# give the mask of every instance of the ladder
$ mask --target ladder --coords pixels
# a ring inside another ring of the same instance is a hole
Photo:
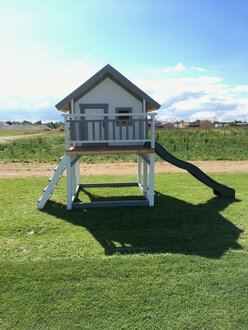
[[[46,186],[43,191],[45,193],[39,198],[38,202],[37,207],[39,210],[43,209],[46,203],[51,197],[53,193],[53,192],[57,186],[58,182],[62,176],[64,171],[66,167],[66,154],[65,154],[60,158],[60,162],[58,166],[53,170],[55,171],[53,176],[49,179],[49,182],[47,186]]]

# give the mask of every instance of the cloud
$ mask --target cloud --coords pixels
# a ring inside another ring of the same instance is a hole
[[[0,120],[28,119],[37,120],[44,118],[49,120],[61,118],[61,113],[56,110],[54,105],[76,88],[101,68],[94,59],[93,61],[90,54],[78,54],[76,59],[71,60],[65,48],[66,45],[60,45],[42,34],[44,30],[40,31],[36,21],[37,17],[27,10],[23,11],[20,7],[20,11],[10,9],[5,12],[0,12],[1,23],[3,23],[4,29],[0,29],[1,50],[0,53]]]
[[[166,67],[161,70],[165,73],[167,73],[180,72],[188,70],[200,72],[207,72],[207,70],[203,67],[198,66],[194,66],[188,67],[183,64],[183,63],[180,62],[175,65],[176,66],[170,67]]]
[[[0,63],[0,120],[20,120],[27,119],[35,121],[40,119],[45,120],[61,120],[61,115],[53,106],[59,101],[80,85],[100,69],[102,65],[98,65],[88,53],[76,61],[55,61],[46,54],[46,61],[42,62],[40,58],[37,63],[36,50],[33,51],[31,58],[26,59],[22,57],[14,63],[7,60]],[[232,120],[238,119],[243,120],[248,111],[248,98],[244,97],[248,91],[248,85],[229,86],[222,77],[202,74],[201,67],[192,67],[188,69],[182,63],[178,63],[170,72],[183,73],[183,77],[174,77],[156,76],[157,71],[161,73],[161,68],[155,68],[149,77],[157,77],[153,79],[132,79],[137,85],[162,105],[157,117],[161,119],[181,119],[188,120],[201,119]],[[197,76],[192,76],[193,70],[198,72]],[[129,78],[131,73],[122,72]],[[136,76],[140,76],[140,72],[136,72]]]
[[[178,78],[169,78],[157,80],[143,80],[137,81],[137,84],[146,91],[150,90],[150,95],[161,104],[161,108],[158,112],[158,120],[173,120],[177,119],[190,120],[200,119],[231,120],[244,120],[245,116],[248,112],[248,98],[240,98],[237,91],[246,91],[246,85],[241,85],[232,87],[224,83],[224,81],[221,77],[213,76],[201,76],[193,78],[189,76],[190,77]]]
[[[0,120],[9,120],[22,117],[24,119],[31,117],[37,120],[44,117],[44,111],[48,120],[61,117],[59,112],[55,109],[54,105],[76,88],[96,72],[98,68],[92,65],[88,54],[80,60],[71,62],[55,63],[52,62],[38,65],[31,61],[27,64],[24,60],[21,66],[20,63],[14,65],[10,63],[0,66]]]
[[[63,118],[61,117],[61,113],[54,108],[54,109],[50,107],[46,108],[41,108],[43,109],[35,108],[31,109],[33,110],[27,109],[20,109],[18,108],[9,110],[5,110],[1,109],[1,116],[0,121],[8,121],[6,120],[15,121],[19,121],[28,120],[32,122],[37,122],[35,121],[42,120],[43,122],[54,121],[63,121]]]
[[[188,92],[186,91],[179,94],[175,95],[174,95],[170,97],[164,102],[162,104],[162,108],[168,108],[172,107],[175,103],[182,102],[188,100],[189,100],[200,97],[200,96],[204,95],[204,91],[198,91],[192,92],[194,91],[190,91]]]
[[[162,70],[165,72],[180,72],[185,70],[186,68],[182,63],[178,63],[173,67],[167,67]]]
[[[244,92],[247,92],[248,94],[248,85],[237,85],[233,90],[236,92],[242,92],[240,93]]]
[[[193,70],[200,72],[207,72],[207,70],[206,69],[202,67],[197,67],[193,66],[188,69]]]

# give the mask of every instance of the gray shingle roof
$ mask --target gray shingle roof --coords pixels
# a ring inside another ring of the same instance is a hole
[[[87,93],[106,78],[109,77],[123,88],[128,92],[140,100],[145,99],[147,103],[148,108],[153,109],[160,109],[160,104],[158,103],[149,96],[125,77],[110,65],[108,64],[75,90],[58,103],[55,107],[59,110],[62,110],[65,106],[69,105],[72,99],[76,100],[80,98]]]

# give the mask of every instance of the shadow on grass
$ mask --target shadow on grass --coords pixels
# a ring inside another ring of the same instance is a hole
[[[202,204],[194,205],[176,198],[156,193],[155,200],[157,205],[153,208],[147,207],[119,208],[77,210],[67,211],[65,205],[50,200],[43,212],[69,222],[74,225],[86,228],[103,247],[106,255],[121,254],[150,253],[179,253],[189,255],[196,255],[208,258],[220,258],[228,249],[239,249],[243,248],[237,242],[242,231],[232,223],[223,217],[220,212],[232,203],[237,201],[226,200],[215,197]],[[94,200],[99,199],[95,196]]]

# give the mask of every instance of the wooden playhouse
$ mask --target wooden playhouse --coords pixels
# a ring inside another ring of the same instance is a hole
[[[126,206],[154,206],[154,159],[155,137],[155,113],[149,112],[160,108],[159,104],[111,66],[107,65],[57,104],[56,108],[64,113],[65,133],[65,153],[48,185],[44,190],[44,195],[38,200],[38,209],[42,209],[52,194],[64,170],[66,169],[67,191],[67,209],[80,208]],[[86,154],[137,154],[137,182],[132,182],[86,184],[80,183],[80,157]],[[86,203],[78,201],[78,195],[81,189],[89,187],[126,187],[129,186],[136,186],[140,189],[143,196],[143,200],[130,200],[94,202]]]

